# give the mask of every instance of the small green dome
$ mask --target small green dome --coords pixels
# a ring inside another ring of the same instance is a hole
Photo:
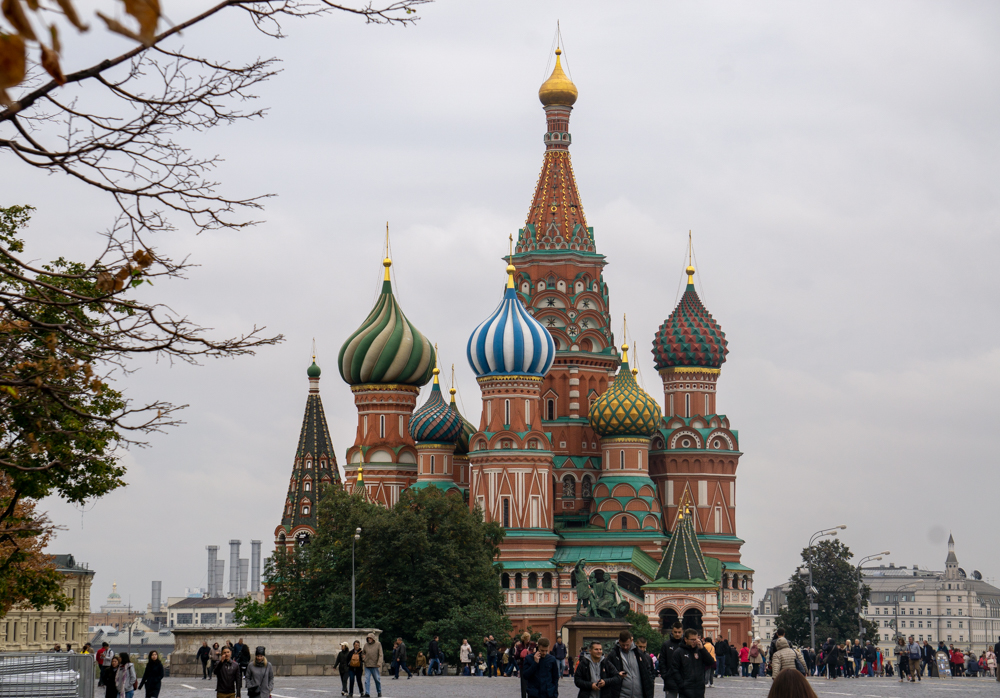
[[[321,370],[314,360],[311,365],[307,370],[307,376],[310,378],[319,378],[321,374]]]
[[[613,384],[591,404],[588,416],[589,422],[597,434],[602,437],[627,436],[640,436],[651,437],[657,430],[661,417],[661,412],[657,403],[636,382],[628,363],[626,354]]]

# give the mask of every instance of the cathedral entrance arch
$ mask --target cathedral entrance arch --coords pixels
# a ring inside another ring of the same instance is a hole
[[[661,610],[659,615],[660,621],[660,629],[661,633],[666,634],[673,625],[679,618],[677,610],[669,607]]]
[[[702,627],[702,613],[699,609],[693,608],[689,608],[684,613],[682,623],[685,630],[691,628],[701,631]]]

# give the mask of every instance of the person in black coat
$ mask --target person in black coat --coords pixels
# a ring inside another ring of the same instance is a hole
[[[659,673],[664,682],[665,691],[669,694],[677,694],[677,688],[673,683],[673,678],[669,672],[671,659],[674,653],[679,650],[683,642],[683,629],[681,623],[677,620],[670,629],[670,635],[662,644],[658,660]]]
[[[239,664],[241,671],[245,674],[251,660],[251,654],[248,645],[244,644],[237,659],[237,663]]]
[[[335,663],[335,668],[337,668],[342,682],[342,696],[347,696],[348,680],[350,651],[346,642],[342,642],[340,651],[337,656]]]
[[[146,698],[158,698],[164,674],[164,668],[162,663],[156,650],[151,650],[148,656],[148,661],[141,680],[138,689],[145,687],[145,694]]]
[[[109,666],[104,666],[101,671],[101,679],[102,683],[105,688],[105,698],[118,698],[119,694],[116,685],[116,676],[119,665],[119,658],[117,656],[113,657]]]
[[[610,698],[616,689],[620,691],[621,677],[614,667],[603,658],[603,648],[600,642],[594,640],[590,645],[588,655],[582,656],[578,661],[574,676],[574,685],[579,689],[578,698]],[[598,672],[599,680],[595,683],[592,663],[598,665]]]
[[[678,698],[703,698],[705,694],[705,673],[712,665],[714,661],[711,655],[704,647],[698,636],[697,630],[690,628],[684,631],[684,642],[673,654],[670,661],[669,673],[672,678],[672,685],[676,686]]]
[[[645,698],[653,698],[655,692],[654,685],[654,675],[651,669],[647,672],[643,669],[642,656],[632,640],[631,634],[627,629],[620,632],[619,640],[609,653],[605,661],[609,663],[621,677],[621,684],[609,692],[610,698],[618,698],[623,688],[628,682],[632,682],[633,696],[641,694]]]

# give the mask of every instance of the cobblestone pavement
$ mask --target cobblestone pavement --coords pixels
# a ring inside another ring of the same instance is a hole
[[[926,679],[916,684],[902,684],[896,679],[840,679],[833,681],[818,678],[811,681],[819,696],[848,696],[860,698],[963,698],[967,696],[1000,696],[1000,684],[992,679]],[[517,678],[447,677],[415,677],[408,681],[404,678],[396,680],[383,676],[383,698],[520,698]],[[278,677],[275,682],[274,698],[336,698],[340,696],[339,677]],[[706,689],[706,697],[766,697],[771,681],[765,678],[757,679],[730,678],[716,681],[715,688]],[[214,698],[214,683],[199,679],[170,677],[164,680],[161,698]],[[577,691],[568,677],[560,683],[561,698],[576,698]],[[658,680],[656,698],[663,698],[662,685]],[[134,698],[143,698],[140,690]]]

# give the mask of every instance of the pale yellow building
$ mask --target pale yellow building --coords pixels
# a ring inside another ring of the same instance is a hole
[[[64,651],[69,644],[74,651],[79,651],[88,639],[88,622],[90,611],[90,593],[94,571],[78,563],[72,555],[54,555],[56,568],[62,577],[62,592],[72,600],[69,608],[61,612],[49,607],[38,610],[16,607],[0,620],[0,643],[4,651],[25,651],[48,650],[58,643]]]

